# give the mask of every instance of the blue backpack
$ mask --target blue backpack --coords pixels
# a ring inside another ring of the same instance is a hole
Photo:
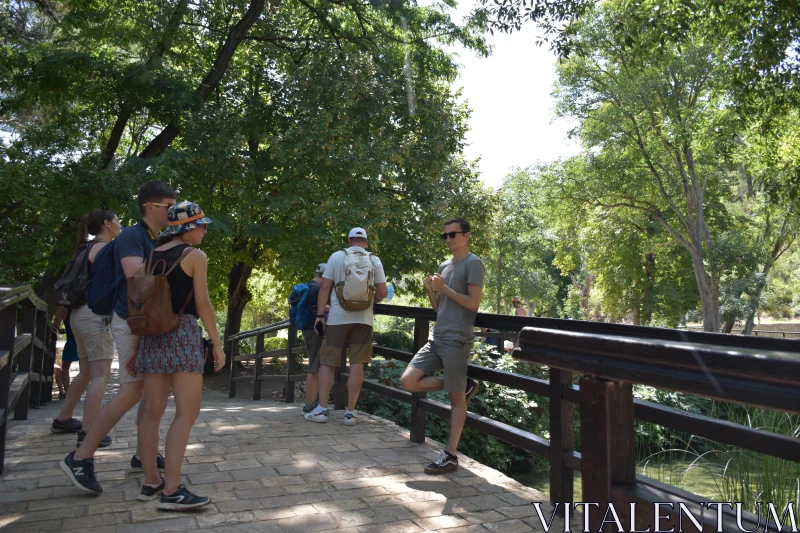
[[[99,315],[109,316],[113,313],[117,288],[121,276],[117,271],[114,249],[116,241],[112,241],[99,251],[94,260],[91,274],[85,288],[86,303],[92,312]]]
[[[289,319],[292,326],[300,330],[313,326],[314,318],[306,306],[309,290],[308,284],[302,283],[294,286],[291,294],[288,299],[290,306]]]

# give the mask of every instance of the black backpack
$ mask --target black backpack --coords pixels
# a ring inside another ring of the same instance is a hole
[[[85,290],[88,279],[88,257],[91,249],[95,244],[106,241],[99,239],[95,239],[80,246],[69,262],[62,276],[54,286],[54,295],[59,304],[70,309],[76,309],[86,303]]]

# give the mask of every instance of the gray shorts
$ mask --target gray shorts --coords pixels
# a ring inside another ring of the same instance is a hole
[[[424,371],[426,375],[432,375],[439,370],[443,370],[444,388],[445,392],[465,392],[467,384],[467,371],[473,343],[469,342],[435,340],[429,340],[427,344],[416,353],[408,366]]]
[[[322,340],[316,333],[313,328],[302,330],[303,337],[307,351],[308,361],[308,366],[307,373],[312,374],[316,374],[319,372],[320,364],[320,351],[322,344]]]

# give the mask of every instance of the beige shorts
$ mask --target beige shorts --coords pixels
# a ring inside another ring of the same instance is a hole
[[[126,320],[114,313],[112,319],[111,326],[111,330],[114,342],[116,346],[119,359],[119,380],[121,385],[127,383],[138,381],[144,380],[144,373],[138,373],[136,377],[130,375],[127,371],[126,366],[131,355],[132,339],[132,335]]]
[[[345,342],[349,340],[348,355],[350,364],[368,364],[372,358],[373,340],[373,327],[365,324],[342,324],[326,326],[320,353],[320,364],[336,368],[341,366],[341,355],[344,348]]]
[[[86,359],[91,362],[95,361],[112,360],[114,355],[114,344],[110,328],[110,318],[94,314],[86,304],[70,312],[70,324],[75,337],[79,358]]]

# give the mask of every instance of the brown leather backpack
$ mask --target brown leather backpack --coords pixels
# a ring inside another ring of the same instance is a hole
[[[142,336],[159,336],[169,333],[177,328],[186,306],[193,296],[193,288],[189,293],[183,306],[177,315],[173,310],[172,305],[171,290],[167,277],[194,248],[188,246],[168,270],[166,262],[163,258],[153,264],[153,250],[144,265],[144,274],[128,278],[127,291],[129,317],[127,322],[132,334]],[[155,274],[155,269],[162,264],[162,273]]]

